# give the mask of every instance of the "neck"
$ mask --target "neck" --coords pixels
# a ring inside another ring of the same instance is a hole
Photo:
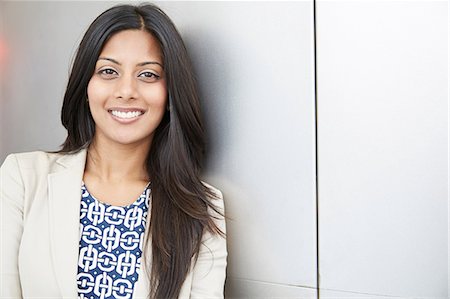
[[[85,169],[85,173],[92,177],[94,177],[98,180],[103,182],[116,183],[130,181],[149,181],[148,174],[146,167],[146,158],[150,149],[151,141],[145,143],[124,145],[115,143],[107,142],[105,139],[94,138],[87,151],[87,157]]]

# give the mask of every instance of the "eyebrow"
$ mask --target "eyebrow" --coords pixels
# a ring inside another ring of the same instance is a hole
[[[161,63],[154,61],[149,61],[145,62],[142,62],[137,64],[136,66],[143,66],[151,64],[156,64],[162,67],[163,69],[163,65]],[[116,60],[111,58],[105,57],[99,57],[98,61],[99,60],[105,60],[110,61],[118,65],[122,65]]]

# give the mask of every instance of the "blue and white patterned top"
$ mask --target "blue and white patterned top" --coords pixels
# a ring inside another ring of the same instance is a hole
[[[144,234],[149,206],[150,188],[148,184],[143,192],[135,202],[125,207],[110,205],[99,201],[90,194],[83,182],[82,189],[80,220],[80,236],[77,283],[79,299],[127,299],[132,297],[134,285],[138,279],[137,271],[140,267]]]

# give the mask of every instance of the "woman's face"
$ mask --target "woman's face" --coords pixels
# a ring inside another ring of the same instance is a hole
[[[109,143],[130,144],[136,145],[143,143],[150,144],[155,130],[162,120],[167,104],[167,91],[163,68],[162,53],[157,40],[150,33],[140,30],[124,30],[113,35],[105,45],[96,63],[94,74],[89,82],[87,90],[90,110],[96,125],[95,139]]]

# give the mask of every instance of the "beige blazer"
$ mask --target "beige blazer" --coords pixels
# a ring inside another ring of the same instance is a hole
[[[81,183],[83,176],[86,158],[86,150],[83,150],[74,155],[50,154],[40,151],[8,155],[0,169],[0,203],[1,213],[0,242],[1,246],[0,265],[0,298],[77,298],[77,279],[80,232],[80,215]],[[179,298],[223,298],[223,290],[225,279],[227,251],[225,238],[205,233],[197,262],[191,265],[191,269],[183,285]],[[139,277],[134,287],[133,298],[145,298],[149,292],[149,283],[143,261],[142,268],[138,270]],[[212,188],[221,199],[213,201],[219,208],[223,209],[222,195],[219,190]],[[225,220],[218,220],[217,224],[225,232]]]

